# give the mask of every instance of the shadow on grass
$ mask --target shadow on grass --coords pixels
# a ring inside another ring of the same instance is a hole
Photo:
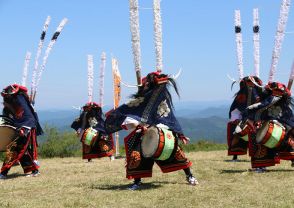
[[[4,180],[9,180],[20,177],[24,177],[27,175],[23,174],[17,173],[11,173],[13,174],[8,174],[6,179]]]
[[[248,160],[244,160],[246,159],[240,160],[239,159],[236,161],[234,161],[230,159],[226,159],[228,160],[224,160],[224,162],[236,163],[243,162],[251,162]]]
[[[294,172],[294,168],[292,169],[271,169],[266,171],[265,173],[270,172]]]
[[[248,172],[248,170],[234,170],[230,169],[228,170],[220,170],[220,174],[234,174]]]
[[[128,189],[131,184],[126,184],[122,185],[93,185],[88,188],[92,189],[107,190],[115,191],[115,190],[119,191],[124,190],[128,190]],[[142,185],[141,185],[139,190],[144,190],[160,188],[162,186],[161,184],[149,183],[142,183]]]
[[[258,173],[251,169],[245,170],[235,170],[229,169],[231,170],[222,170],[221,169],[220,174],[234,174],[248,172],[253,173],[257,173],[258,175]],[[262,173],[264,174],[272,172],[294,172],[294,168],[292,169],[272,169],[268,170],[268,169],[264,172]]]

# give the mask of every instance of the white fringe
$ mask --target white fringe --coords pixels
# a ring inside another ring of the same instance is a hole
[[[283,0],[281,6],[280,10],[280,14],[278,23],[277,30],[275,38],[275,42],[274,49],[272,54],[272,58],[271,67],[269,75],[269,82],[273,82],[274,81],[274,77],[276,72],[279,59],[281,51],[282,45],[282,43],[284,39],[286,26],[288,18],[289,11],[291,0]]]
[[[28,51],[26,54],[24,65],[23,72],[22,80],[21,84],[22,86],[26,86],[27,77],[28,73],[28,69],[31,57],[31,52]]]
[[[38,70],[39,60],[42,50],[44,43],[44,41],[46,34],[51,18],[52,17],[48,16],[43,27],[42,34],[41,32],[41,37],[38,45],[37,54],[36,52],[34,67],[32,77],[31,87],[31,91],[34,92],[36,88],[36,82],[37,74]],[[42,36],[44,32],[44,37],[42,40]]]
[[[260,75],[260,35],[259,30],[258,32],[254,32],[253,36],[254,52],[254,64],[255,76],[259,77]],[[255,8],[253,11],[253,28],[257,27],[256,26],[260,28],[259,21],[259,15],[258,8]]]
[[[162,52],[162,21],[161,16],[160,1],[162,0],[153,0],[153,6],[154,24],[154,39],[155,45],[156,63],[156,68],[157,72],[161,73],[163,69]]]
[[[103,51],[101,55],[100,72],[100,93],[99,91],[100,99],[100,106],[103,107],[104,103],[104,79],[105,75],[106,59],[106,53],[104,52]]]
[[[243,62],[243,54],[242,31],[240,32],[242,33],[235,33],[236,37],[235,42],[236,40],[237,48],[237,62],[239,74],[239,78],[240,80],[244,77]],[[241,21],[240,10],[235,10],[235,26],[239,26],[241,29]]]
[[[141,58],[140,39],[139,20],[138,1],[139,0],[131,0],[129,1],[130,11],[130,28],[132,37],[132,41],[133,59],[135,67],[135,71],[141,71]]]
[[[51,39],[51,40],[45,52],[45,55],[44,55],[42,64],[39,71],[38,78],[36,84],[35,91],[37,91],[37,88],[41,79],[42,74],[44,70],[50,53],[53,47],[57,40],[58,39],[53,39],[55,34],[58,33],[60,33],[64,27],[68,20],[67,18],[64,18],[60,23],[52,38]]]
[[[87,56],[88,70],[88,102],[92,102],[93,100],[93,86],[94,70],[93,59],[93,55],[89,55]]]

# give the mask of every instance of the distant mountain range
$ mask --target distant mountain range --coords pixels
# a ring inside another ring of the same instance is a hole
[[[185,106],[176,106],[176,114],[186,136],[188,136],[192,141],[196,141],[202,139],[210,140],[215,141],[219,143],[225,143],[226,139],[226,126],[228,118],[228,105],[223,105],[216,107],[213,106],[205,108],[205,105],[201,107]],[[43,125],[47,125],[55,127],[62,131],[71,131],[70,126],[74,119],[78,117],[80,112],[77,110],[40,110],[38,112],[40,120]],[[122,131],[121,137],[124,137],[127,133]]]

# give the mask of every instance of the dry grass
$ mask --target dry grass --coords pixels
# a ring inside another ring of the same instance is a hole
[[[120,159],[110,162],[108,158],[97,160],[91,163],[86,163],[79,158],[49,159],[42,159],[41,177],[31,178],[23,177],[20,167],[13,167],[10,173],[10,178],[0,182],[0,207],[76,207],[172,207],[276,207],[294,207],[294,168],[290,168],[290,162],[284,162],[280,165],[269,169],[270,171],[264,174],[258,174],[247,171],[250,166],[249,158],[243,157],[244,161],[236,163],[227,162],[226,151],[215,151],[213,152],[199,152],[186,154],[194,163],[192,168],[200,183],[199,186],[193,187],[186,184],[183,171],[163,175],[156,166],[154,170],[154,178],[144,179],[144,189],[139,191],[129,191],[125,189],[130,182],[125,177],[124,160]]]

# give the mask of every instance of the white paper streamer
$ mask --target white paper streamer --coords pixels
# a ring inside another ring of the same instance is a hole
[[[35,92],[37,91],[37,88],[41,79],[42,74],[44,70],[50,53],[53,47],[56,42],[58,37],[68,20],[67,18],[64,18],[59,25],[56,31],[53,35],[49,44],[45,52],[45,54],[43,58],[43,61],[41,67],[39,71],[38,78],[36,83]]]
[[[93,100],[93,84],[94,70],[93,59],[93,55],[89,55],[87,56],[88,70],[88,102],[92,102]]]
[[[156,68],[157,72],[161,73],[163,69],[162,50],[162,24],[161,13],[160,4],[160,0],[153,0],[153,6],[154,24],[154,39],[155,45],[156,63]]]
[[[38,69],[39,62],[39,58],[41,54],[44,43],[44,41],[46,34],[51,18],[52,17],[48,16],[43,27],[43,28],[40,39],[38,46],[37,53],[36,52],[34,67],[32,76],[31,89],[31,93],[33,93],[35,91],[36,87],[36,81]]]
[[[253,34],[254,52],[254,64],[255,76],[259,77],[260,75],[260,38],[259,27],[260,29],[259,20],[259,13],[257,8],[256,7],[253,11]]]
[[[277,30],[275,38],[275,42],[274,49],[272,54],[272,58],[271,67],[269,75],[269,82],[273,82],[274,81],[274,77],[276,72],[279,59],[281,51],[282,45],[283,40],[284,40],[286,25],[287,23],[290,6],[291,0],[283,0],[281,6],[280,10],[280,14],[278,23]]]
[[[140,39],[139,20],[138,1],[139,0],[131,0],[129,1],[130,11],[130,27],[132,38],[132,44],[133,56],[133,60],[137,77],[137,82],[140,86],[141,82],[141,58]]]
[[[31,52],[28,51],[26,54],[24,65],[23,70],[22,82],[21,83],[22,86],[26,86],[27,77],[28,73],[28,69],[31,57]]]
[[[237,62],[239,74],[239,78],[240,80],[244,77],[243,62],[243,51],[241,27],[241,19],[240,10],[235,10],[235,31],[236,39],[235,39],[237,47]]]
[[[100,72],[100,93],[99,91],[100,99],[100,106],[103,107],[104,103],[104,79],[105,75],[106,59],[106,53],[104,52],[103,51],[101,55]]]

